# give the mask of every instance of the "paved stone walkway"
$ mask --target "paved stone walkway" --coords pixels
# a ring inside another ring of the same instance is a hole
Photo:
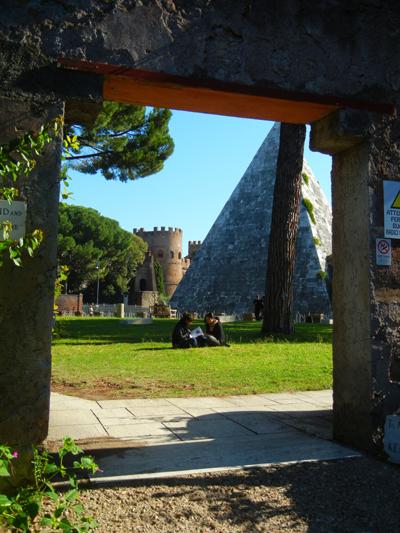
[[[331,441],[332,391],[310,391],[303,392],[222,397],[112,400],[94,401],[52,393],[51,401],[49,440],[57,440],[67,435],[77,440],[84,440],[90,448],[91,439],[104,441],[104,447],[111,443],[115,447],[100,455],[100,465],[103,470],[102,479],[119,476],[123,479],[168,475],[191,472],[220,470],[283,462],[339,458],[360,455],[355,451]]]

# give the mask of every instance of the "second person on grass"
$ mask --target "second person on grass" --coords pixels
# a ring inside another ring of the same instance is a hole
[[[172,335],[172,342],[173,348],[209,347],[218,346],[228,346],[225,341],[225,336],[222,325],[218,317],[215,316],[211,313],[207,313],[205,316],[206,333],[204,334],[200,327],[192,331],[190,329],[193,319],[190,313],[184,313],[182,317],[175,326]]]

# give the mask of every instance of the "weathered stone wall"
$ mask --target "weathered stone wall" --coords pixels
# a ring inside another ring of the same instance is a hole
[[[27,233],[39,227],[44,233],[44,241],[32,259],[25,255],[22,268],[18,268],[7,258],[0,272],[0,330],[1,334],[0,357],[0,442],[21,445],[41,442],[47,435],[49,411],[51,362],[51,336],[56,268],[56,244],[58,220],[59,183],[61,140],[57,139],[48,145],[29,179],[20,183],[22,198],[27,200]],[[0,99],[0,143],[4,143],[27,131],[37,131],[43,123],[63,113],[63,105],[56,104],[46,109],[7,99]]]
[[[399,67],[397,55],[400,14],[398,3],[392,0],[383,4],[374,0],[357,1],[326,0],[322,2],[289,0],[274,2],[239,0],[162,0],[152,1],[130,0],[71,0],[67,2],[31,0],[21,3],[7,0],[3,3],[0,24],[0,85],[3,91],[16,90],[48,95],[55,91],[59,94],[101,98],[101,84],[95,76],[59,72],[56,67],[59,58],[74,58],[204,79],[208,78],[257,86],[325,95],[348,96],[374,100],[392,100],[392,94],[399,89]]]
[[[387,118],[343,111],[314,125],[311,142],[313,148],[333,154],[333,167],[332,174],[334,217],[333,232],[333,265],[334,317],[335,323],[333,349],[334,375],[334,436],[343,441],[374,452],[382,450],[383,429],[386,415],[396,413],[400,406],[400,384],[398,370],[400,337],[399,333],[400,313],[400,302],[399,293],[400,281],[398,259],[400,255],[400,241],[392,239],[393,253],[392,267],[376,266],[375,238],[384,236],[383,191],[383,180],[398,180],[398,170],[400,163],[400,126],[395,117]]]
[[[202,313],[209,311],[243,314],[252,310],[255,296],[264,294],[269,237],[279,141],[279,127],[277,123],[270,132],[212,227],[172,298],[171,305],[182,311],[190,310]],[[312,202],[316,224],[312,222],[304,206],[302,204],[297,244],[294,284],[294,311],[304,315],[308,313],[323,313],[330,316],[331,309],[325,281],[319,278],[319,273],[325,271],[325,259],[331,252],[331,210],[308,164],[304,162],[303,170],[310,178],[302,183],[302,196]]]

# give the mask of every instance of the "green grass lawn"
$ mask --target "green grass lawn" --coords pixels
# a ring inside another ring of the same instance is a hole
[[[263,340],[259,338],[260,322],[236,322],[223,325],[230,347],[187,349],[171,349],[170,336],[175,320],[157,319],[152,325],[136,326],[120,324],[119,319],[95,318],[58,318],[53,345],[53,390],[92,398],[165,397],[242,394],[269,392],[324,389],[332,386],[331,326],[315,324],[302,324],[297,326],[294,337]],[[199,320],[194,326],[203,324]]]

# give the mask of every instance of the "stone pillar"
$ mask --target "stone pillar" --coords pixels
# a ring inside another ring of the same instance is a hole
[[[117,307],[116,316],[120,318],[124,318],[125,314],[124,313],[124,303],[120,303],[116,305],[118,306]]]
[[[19,185],[22,198],[27,201],[27,233],[39,227],[44,233],[44,241],[33,257],[24,254],[22,267],[17,267],[8,259],[0,269],[0,329],[1,333],[0,356],[0,442],[18,446],[19,450],[27,449],[34,443],[41,443],[48,433],[51,363],[51,335],[53,319],[54,284],[56,273],[56,251],[61,150],[61,139],[57,138],[47,146],[31,176]],[[0,103],[0,143],[5,143],[28,131],[37,131],[41,125],[63,113],[63,104],[34,104],[1,98]]]
[[[376,266],[375,249],[375,237],[384,237],[383,224],[383,180],[400,180],[400,122],[393,117],[373,116],[363,112],[341,110],[313,124],[310,143],[311,149],[331,154],[333,158],[332,177],[333,201],[333,304],[334,326],[333,345],[334,437],[343,442],[373,453],[381,453],[384,422],[386,415],[394,413],[400,406],[400,378],[391,370],[400,354],[400,241],[393,240],[393,262],[391,267]]]

